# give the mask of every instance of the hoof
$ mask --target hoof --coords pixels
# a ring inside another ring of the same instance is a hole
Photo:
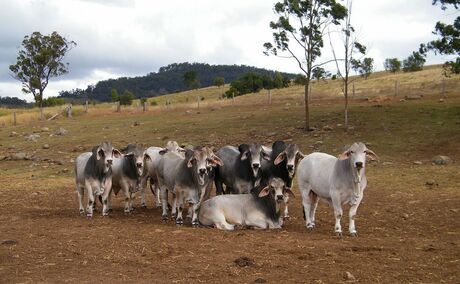
[[[162,208],[162,205],[161,204],[157,204],[156,206],[155,204],[155,208],[160,208],[158,209]]]
[[[145,203],[143,204],[141,204],[140,207],[144,209],[148,208],[147,207]]]
[[[286,215],[282,218],[285,220],[289,220],[290,218],[290,216],[288,215]]]
[[[307,226],[307,231],[312,232],[314,231],[315,227],[313,226]]]
[[[358,237],[358,233],[356,231],[354,232],[350,232],[350,237]]]
[[[85,212],[85,210],[84,209],[80,209],[79,212],[79,214],[84,214]]]
[[[196,228],[197,226],[198,228],[199,224],[198,220],[193,220],[192,222],[192,226]]]
[[[87,219],[88,218],[92,218],[92,214],[86,214]]]
[[[172,219],[175,219],[177,217],[177,213],[172,213],[171,216]]]
[[[341,238],[342,238],[342,232],[335,232],[336,237]]]
[[[162,220],[164,223],[168,222],[168,218],[169,220],[167,213],[166,215],[162,215]]]
[[[178,218],[177,220],[176,218],[176,225],[182,225],[183,223],[183,219],[182,218]]]

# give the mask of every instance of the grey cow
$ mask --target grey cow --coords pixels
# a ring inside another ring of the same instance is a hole
[[[146,153],[145,149],[141,145],[133,144],[129,144],[126,148],[122,150],[124,156],[114,159],[112,169],[113,173],[112,184],[112,190],[116,196],[121,189],[125,196],[125,203],[124,212],[129,214],[133,209],[133,200],[134,194],[141,188],[141,179],[144,169],[145,161],[151,160],[150,156]],[[111,193],[108,199],[109,207],[110,209]]]
[[[189,204],[193,206],[192,217],[192,225],[198,225],[198,219],[197,212],[206,195],[206,192],[212,182],[210,175],[212,167],[219,165],[223,165],[220,159],[214,154],[212,150],[206,147],[195,147],[193,150],[187,149],[184,157],[177,153],[171,152],[164,153],[164,157],[160,161],[158,169],[158,179],[160,187],[163,213],[162,217],[165,222],[168,218],[166,192],[171,192],[174,198],[172,208],[172,217],[177,214],[176,219],[176,224],[183,224],[182,210],[185,204]]]
[[[225,166],[219,166],[216,170],[215,180],[216,190],[218,195],[224,193],[223,184],[226,186],[225,193],[235,193],[233,194],[249,193],[252,188],[260,182],[261,176],[261,168],[263,163],[263,159],[270,160],[269,154],[268,154],[263,146],[256,143],[249,144],[242,144],[237,148],[233,146],[226,146],[218,150],[216,154],[222,161]]]
[[[214,226],[222,230],[234,230],[236,225],[243,226],[253,227],[261,229],[279,229],[282,225],[282,218],[280,218],[280,204],[283,200],[284,195],[288,194],[293,196],[292,191],[286,187],[284,181],[279,178],[272,178],[265,187],[260,185],[252,190],[250,194],[226,195],[222,195],[216,196],[204,202],[200,209],[199,216],[199,220],[202,225],[209,226]]]
[[[179,144],[175,141],[168,141],[164,148],[160,147],[149,147],[146,151],[147,155],[152,159],[147,160],[145,164],[145,169],[141,179],[141,187],[140,191],[141,197],[141,207],[146,208],[145,192],[147,185],[147,181],[150,180],[150,189],[155,197],[155,207],[161,207],[161,202],[159,189],[158,182],[157,171],[159,163],[163,156],[160,152],[164,153],[167,152],[175,152],[180,154],[183,156],[185,149],[179,146]]]
[[[298,184],[302,197],[302,201],[307,229],[313,230],[315,226],[315,213],[319,198],[323,199],[333,206],[335,218],[335,234],[342,236],[342,231],[340,222],[342,215],[342,205],[347,203],[351,205],[349,213],[349,232],[351,236],[357,236],[354,219],[358,208],[363,197],[363,192],[367,185],[367,179],[365,173],[365,168],[366,156],[376,159],[378,158],[376,154],[362,143],[354,143],[351,147],[341,154],[339,158],[323,153],[313,153],[305,157],[300,163],[298,167]]]
[[[84,190],[86,190],[88,197],[88,204],[86,210],[87,217],[92,217],[93,213],[93,207],[96,195],[102,195],[102,199],[103,205],[102,214],[106,215],[108,211],[108,201],[112,184],[112,165],[114,157],[117,158],[121,156],[121,153],[116,149],[114,149],[110,142],[103,142],[102,144],[93,148],[91,152],[85,152],[78,156],[75,161],[76,188],[79,204],[79,210],[81,214],[85,212],[83,205]]]

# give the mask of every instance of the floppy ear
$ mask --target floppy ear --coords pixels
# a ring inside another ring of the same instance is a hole
[[[223,162],[222,161],[218,156],[214,155],[211,155],[213,156],[209,159],[208,160],[211,164],[214,167],[219,166],[223,166]]]
[[[179,147],[177,150],[179,151],[177,152],[184,153],[186,152],[186,149],[183,147]]]
[[[158,152],[160,153],[158,154],[163,155],[168,152],[168,149],[166,148],[164,148]]]
[[[350,155],[350,151],[348,150],[339,155],[338,159],[340,160],[344,160],[348,159]]]
[[[99,160],[104,156],[104,153],[101,147],[98,147],[96,151],[96,159]]]
[[[274,165],[277,165],[283,161],[286,157],[285,151],[282,152],[278,155],[274,161]]]
[[[284,193],[287,193],[290,197],[295,198],[295,195],[290,188],[284,187]]]
[[[272,160],[270,159],[270,155],[268,155],[263,149],[261,152],[262,158],[268,161]]]
[[[302,153],[303,152],[298,151],[296,154],[296,164],[306,156]]]
[[[146,161],[150,160],[151,161],[152,160],[150,156],[150,155],[145,152],[144,153],[144,158]]]
[[[372,160],[377,160],[378,162],[379,158],[372,150],[368,149],[366,149],[365,154],[366,152],[366,156],[370,158]]]
[[[259,193],[258,197],[264,197],[268,195],[270,191],[269,186],[266,186],[266,187],[262,189]]]
[[[112,155],[116,158],[118,158],[122,155],[118,149],[113,149],[112,151]]]
[[[248,157],[248,153],[250,152],[247,151],[245,151],[241,153],[241,158],[240,159],[242,160],[246,160]]]
[[[126,157],[130,157],[134,155],[134,153],[133,152],[129,152],[123,155]]]
[[[193,166],[193,160],[196,159],[192,156],[189,160],[188,158],[187,167],[190,168]]]

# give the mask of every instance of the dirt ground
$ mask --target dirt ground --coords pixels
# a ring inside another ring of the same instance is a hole
[[[369,181],[356,221],[359,237],[336,238],[333,233],[334,221],[331,208],[321,202],[317,214],[317,230],[307,233],[302,216],[300,195],[296,184],[293,191],[297,196],[290,204],[291,218],[281,230],[263,231],[246,229],[229,232],[206,228],[192,228],[188,219],[182,227],[178,227],[172,222],[162,223],[159,209],[153,207],[152,194],[148,194],[149,208],[139,209],[139,198],[135,199],[137,208],[133,214],[124,216],[121,196],[114,197],[114,212],[108,217],[102,217],[99,210],[91,220],[79,215],[73,177],[72,164],[67,160],[106,136],[119,145],[132,138],[164,144],[165,135],[174,128],[162,121],[139,116],[132,118],[141,121],[139,128],[127,127],[128,131],[109,136],[102,123],[96,126],[100,133],[91,139],[94,118],[51,125],[53,129],[63,124],[71,133],[61,138],[40,138],[42,143],[49,142],[53,150],[36,150],[36,156],[49,156],[51,160],[33,161],[0,161],[0,192],[3,200],[0,209],[0,283],[71,282],[85,283],[154,282],[179,283],[185,282],[236,283],[329,283],[348,282],[371,283],[459,283],[460,279],[460,173],[458,143],[458,105],[446,112],[453,118],[447,120],[430,105],[417,107],[413,113],[422,119],[436,119],[440,117],[451,124],[444,130],[445,125],[434,123],[429,124],[431,136],[424,134],[428,126],[391,124],[387,120],[403,121],[394,109],[356,107],[355,113],[362,109],[382,118],[381,132],[369,130],[370,125],[358,125],[355,136],[349,135],[348,140],[362,140],[365,136],[374,144],[372,148],[382,156],[382,162],[368,165],[367,174]],[[343,145],[345,140],[337,130],[316,136],[302,134],[302,130],[292,129],[291,138],[307,153],[311,151],[308,145],[319,139],[323,139],[325,151],[339,154],[336,145]],[[27,142],[21,137],[8,137],[12,129],[0,130],[2,155],[13,149],[30,152],[42,144]],[[171,135],[182,141],[192,136],[204,126],[186,114],[181,114],[177,118],[192,121],[192,125],[178,126]],[[439,152],[426,152],[435,147],[443,150],[454,160],[453,164],[445,166],[431,166],[431,157]],[[254,139],[250,130],[224,141],[220,140],[216,145]],[[261,129],[267,120],[262,112],[248,129]],[[391,154],[391,150],[401,148],[393,133],[400,133],[400,140],[413,148]],[[114,118],[108,123],[114,129],[127,124],[126,119]],[[286,121],[293,125],[302,110],[299,106]],[[427,138],[411,141],[418,130]],[[212,134],[203,138],[210,142],[222,136]],[[212,122],[212,115],[225,115],[226,108],[219,112],[208,112]],[[242,119],[232,114],[224,119],[238,121]],[[342,224],[346,232],[348,221],[345,213]],[[30,131],[34,125],[24,127],[15,131]],[[66,160],[62,166],[55,162],[62,158]],[[215,126],[216,131],[230,131],[221,127]],[[434,179],[434,185],[425,185],[429,179]],[[151,138],[140,137],[143,133],[150,133]],[[421,165],[412,163],[416,158],[421,160]],[[334,112],[324,118],[337,117]],[[206,124],[207,132],[213,128]],[[405,108],[400,113],[409,113]]]
[[[1,190],[4,203],[0,210],[1,229],[0,234],[0,278],[2,283],[27,282],[209,282],[242,283],[267,281],[336,283],[351,281],[345,275],[350,272],[359,283],[371,283],[420,282],[427,283],[458,283],[460,277],[459,196],[440,192],[437,188],[426,190],[393,191],[384,184],[372,184],[372,175],[379,171],[396,174],[393,169],[381,169],[376,166],[368,170],[370,185],[365,194],[365,199],[358,212],[357,222],[359,237],[353,238],[346,236],[340,239],[333,235],[333,221],[332,210],[324,203],[319,206],[317,228],[315,232],[307,232],[303,222],[299,195],[291,204],[291,218],[283,229],[274,231],[242,230],[226,232],[205,228],[192,228],[189,221],[182,227],[178,227],[172,222],[165,224],[161,222],[160,209],[153,208],[153,198],[149,195],[149,209],[138,208],[132,215],[127,216],[123,214],[121,198],[116,198],[114,213],[109,217],[103,217],[98,214],[91,220],[77,213],[76,195],[70,186],[49,186],[49,190],[41,190],[46,185],[38,181],[38,187],[21,188],[14,185],[15,181],[10,180],[11,188]],[[3,162],[1,170],[9,165]],[[348,222],[344,220],[345,229]]]

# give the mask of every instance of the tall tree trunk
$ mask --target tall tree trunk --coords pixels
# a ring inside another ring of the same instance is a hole
[[[304,95],[305,115],[305,130],[308,131],[310,130],[310,126],[309,109],[309,88],[310,82],[307,78],[307,80],[304,87],[304,91],[305,97]]]
[[[44,120],[45,118],[44,119],[43,106],[43,90],[40,89],[39,92],[38,103],[40,111],[40,120]]]
[[[345,119],[345,131],[347,131],[348,127],[348,83],[346,79],[344,86],[345,105],[345,111],[344,109]]]

